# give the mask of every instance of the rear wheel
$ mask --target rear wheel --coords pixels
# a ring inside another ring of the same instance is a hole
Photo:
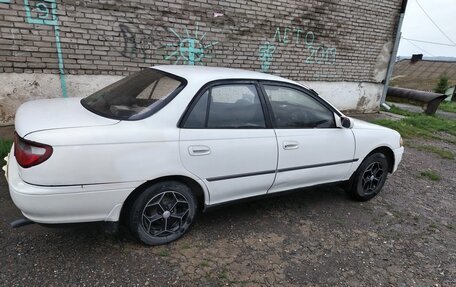
[[[385,155],[381,153],[374,153],[366,158],[359,167],[353,176],[351,184],[349,188],[349,192],[352,197],[357,200],[362,201],[366,201],[371,199],[377,195],[381,190],[386,180],[388,171],[388,163],[387,159]]]
[[[130,228],[134,236],[140,241],[148,245],[156,245],[165,244],[180,238],[191,226],[195,217],[197,208],[197,204],[191,189],[186,185],[179,182],[171,181],[166,181],[154,184],[144,190],[137,198],[134,202],[130,210],[129,223]]]

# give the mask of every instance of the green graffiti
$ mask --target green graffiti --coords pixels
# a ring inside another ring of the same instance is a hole
[[[304,30],[298,28],[293,30],[296,31],[296,44],[299,44],[300,36],[300,35],[303,31]]]
[[[293,42],[293,44],[299,47],[303,47],[303,50],[308,49],[309,53],[305,60],[305,64],[328,65],[335,65],[337,56],[337,47],[325,47],[325,43],[318,43],[316,34],[312,31],[306,31],[300,28],[280,27],[276,27],[271,41],[277,43],[277,47],[267,42],[262,43],[259,47],[260,53],[260,60],[263,73],[268,71],[273,60],[273,54],[276,50]],[[301,44],[301,46],[297,45]]]
[[[42,0],[34,1],[34,5],[30,5],[29,0],[24,0],[24,6],[26,14],[26,21],[31,24],[35,24],[53,26],[56,42],[56,46],[60,78],[61,88],[63,97],[68,97],[65,76],[63,57],[61,49],[60,32],[56,10],[57,10],[57,6],[55,0]]]
[[[40,24],[44,25],[57,26],[58,22],[56,10],[56,4],[55,0],[45,0],[37,1],[34,6],[30,6],[29,0],[24,0],[24,6],[26,14],[26,19],[28,23],[35,24]]]
[[[177,31],[172,28],[167,29],[178,39],[178,43],[167,43],[162,46],[166,48],[169,47],[173,47],[174,49],[171,53],[164,57],[165,60],[169,60],[174,59],[174,64],[181,62],[188,65],[193,65],[198,64],[203,65],[203,58],[213,58],[208,52],[208,48],[209,49],[219,43],[216,41],[205,44],[204,39],[207,33],[202,33],[198,39],[198,25],[195,31],[192,36],[187,27],[185,27],[185,35],[180,35]]]
[[[288,43],[292,43],[294,40],[294,44],[299,44],[300,41],[302,37],[301,33],[305,31],[299,28],[293,28],[287,27],[283,28],[282,32],[280,27],[277,27],[274,34],[273,39],[274,42],[282,43],[286,46]],[[315,36],[313,32],[307,32],[307,34],[305,34],[304,40],[306,44],[311,43],[315,40]]]
[[[0,0],[0,3],[2,3],[8,4],[12,1],[10,0]]]
[[[38,18],[43,19],[47,19],[49,15],[49,10],[47,6],[43,3],[39,3],[37,4],[36,5],[36,10],[38,14]]]
[[[304,30],[299,28],[291,28],[287,27],[283,28],[283,33],[281,33],[281,28],[277,27],[274,34],[273,39],[274,42],[282,43],[286,46],[288,43],[292,43],[294,39],[294,44],[298,45],[302,39],[308,48],[309,47],[312,46],[315,41],[316,43],[316,37],[314,33],[315,32],[309,31],[307,33],[303,34]]]
[[[64,66],[63,58],[61,50],[60,35],[60,30],[58,26],[54,26],[56,43],[57,54],[58,58],[58,62],[60,78],[62,92],[62,96],[64,97],[68,97],[66,84]]]
[[[277,42],[281,42],[282,40],[281,41],[280,27],[277,27],[274,35],[273,40]]]
[[[312,32],[310,31],[306,33],[304,40],[305,43],[308,48],[313,46],[313,45],[315,41],[315,34]]]
[[[262,72],[268,72],[273,59],[273,54],[275,51],[276,47],[268,42],[267,41],[260,45],[259,50],[260,57],[259,57],[261,64],[261,68]]]
[[[285,45],[289,43],[288,37],[288,33],[291,29],[287,27],[284,29],[283,38],[283,42]]]
[[[311,54],[307,57],[305,62],[308,64],[333,65],[336,63],[337,49],[332,47],[327,48],[323,46],[319,45],[317,46],[310,46],[308,49],[310,53]]]

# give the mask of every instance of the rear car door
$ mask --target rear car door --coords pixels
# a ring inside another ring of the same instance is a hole
[[[354,160],[355,142],[351,129],[337,128],[335,121],[335,111],[327,104],[312,93],[298,86],[290,84],[271,82],[262,82],[262,90],[266,97],[276,134],[278,143],[279,157],[276,180],[269,192],[274,192],[319,184],[344,180],[349,176],[349,170]]]
[[[264,112],[266,108],[264,100],[260,95],[257,83],[252,81],[224,81],[222,82],[215,82],[202,89],[192,102],[180,124],[180,155],[184,167],[204,181],[209,190],[210,198],[210,204],[214,204],[242,198],[265,194],[272,184],[274,180],[278,157],[276,138],[269,119]]]

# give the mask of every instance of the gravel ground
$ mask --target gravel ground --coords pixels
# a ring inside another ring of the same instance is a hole
[[[381,195],[368,202],[362,203],[351,201],[342,190],[336,187],[307,190],[274,198],[224,207],[201,215],[192,230],[180,240],[166,246],[148,247],[139,244],[124,231],[117,235],[108,235],[99,224],[88,224],[62,229],[32,225],[12,230],[7,223],[21,216],[10,199],[4,176],[0,181],[0,285],[7,286],[105,285],[204,286],[232,285],[237,286],[425,286],[456,286],[456,160],[442,159],[433,154],[408,148],[398,171],[389,178]],[[443,177],[440,181],[432,181],[419,175],[424,169],[432,169]]]

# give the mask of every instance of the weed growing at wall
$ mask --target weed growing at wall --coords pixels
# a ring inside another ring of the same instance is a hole
[[[5,140],[1,139],[0,142],[0,165],[3,166],[4,164],[4,159],[7,155],[10,152],[13,141],[11,140]]]

